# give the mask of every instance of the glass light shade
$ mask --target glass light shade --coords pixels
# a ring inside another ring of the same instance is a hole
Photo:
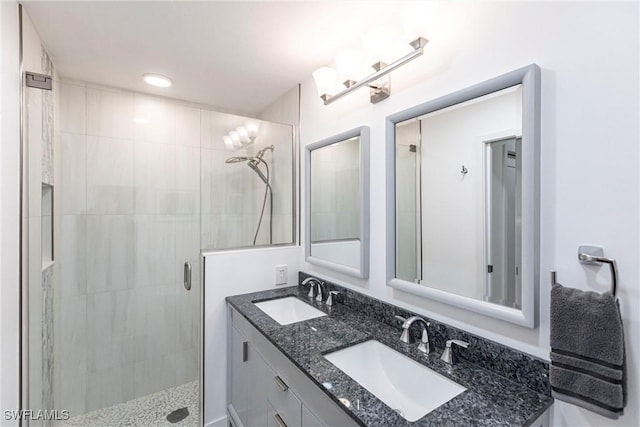
[[[232,139],[229,135],[225,135],[224,137],[223,135],[223,141],[226,149],[230,150],[234,148],[234,144]]]
[[[242,145],[241,142],[240,135],[235,131],[231,131],[229,134],[229,135],[235,146],[239,146]]]
[[[259,128],[259,124],[255,122],[251,122],[246,124],[246,128],[250,139],[256,139]]]
[[[340,81],[351,80],[357,81],[361,77],[362,63],[364,59],[364,55],[359,51],[351,49],[341,51],[336,57],[335,60],[338,70]]]
[[[241,126],[237,128],[236,127],[236,131],[239,135],[240,139],[240,141],[244,143],[248,143],[251,141],[249,135],[248,130],[245,126]]]
[[[147,84],[158,87],[168,87],[172,85],[172,81],[167,77],[162,75],[156,74],[146,74],[142,77]]]
[[[338,71],[332,68],[328,67],[322,67],[314,71],[312,75],[315,81],[318,93],[319,96],[326,95],[332,95],[335,89],[338,76]]]
[[[387,64],[391,62],[395,59],[393,50],[395,37],[394,31],[387,27],[381,27],[368,32],[363,39],[363,41],[367,55],[367,59],[370,65],[380,61],[387,63]]]

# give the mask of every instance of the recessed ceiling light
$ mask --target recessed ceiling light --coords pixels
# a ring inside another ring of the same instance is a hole
[[[171,80],[167,77],[162,75],[156,74],[146,74],[142,77],[145,81],[145,82],[151,85],[159,87],[168,87],[172,85],[172,84]]]

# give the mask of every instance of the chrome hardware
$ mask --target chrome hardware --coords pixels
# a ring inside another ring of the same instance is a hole
[[[247,362],[248,358],[248,342],[246,341],[245,340],[242,344],[242,360],[243,362]]]
[[[279,414],[275,414],[273,417],[274,420],[278,426],[279,427],[287,427],[286,423],[284,421]]]
[[[301,286],[310,283],[310,288],[309,292],[307,296],[310,298],[314,298],[316,294],[314,292],[314,285],[318,287],[319,288],[321,283],[323,284],[325,283],[313,277],[309,277],[300,283]]]
[[[454,365],[456,362],[455,353],[453,352],[452,343],[468,349],[469,343],[464,341],[454,339],[446,341],[446,347],[440,359],[449,364]]]
[[[414,322],[419,321],[423,323],[424,325],[422,332],[421,341],[418,347],[419,351],[428,354],[430,350],[427,327],[431,325],[426,320],[419,316],[413,316],[407,319],[405,319],[400,316],[394,316],[398,319],[404,321],[403,326],[402,324],[403,331],[400,338],[401,341],[410,344],[414,342],[412,337],[409,331],[411,326]]]
[[[279,376],[275,376],[274,378],[274,382],[280,387],[283,392],[287,391],[289,387],[288,386]]]
[[[588,265],[599,265],[603,263],[608,264],[610,268],[612,284],[611,287],[611,292],[615,298],[616,297],[617,289],[617,283],[618,271],[615,259],[604,257],[604,252],[602,248],[597,246],[581,245],[578,249],[578,259],[581,264]],[[551,271],[551,284],[559,284],[557,280],[557,271]]]
[[[328,296],[326,301],[326,305],[329,306],[330,306],[334,305],[333,298],[336,295],[341,293],[337,291],[329,291]]]
[[[427,327],[424,327],[422,331],[421,341],[419,345],[418,346],[418,350],[426,354],[430,354],[430,346]],[[430,326],[430,323],[427,323],[427,326]]]
[[[317,302],[321,302],[323,301],[323,297],[324,293],[326,292],[326,289],[325,287],[324,290],[325,292],[323,292],[324,282],[320,281],[318,284],[317,288],[318,290],[317,295],[315,299]]]
[[[598,265],[602,263],[606,263],[609,264],[611,273],[612,285],[611,291],[614,297],[616,296],[617,286],[617,265],[614,259],[604,257],[604,250],[600,247],[583,245],[585,246],[579,246],[578,251],[578,258],[580,263],[588,265]]]
[[[184,286],[187,291],[191,291],[192,277],[192,269],[191,265],[188,261],[184,263],[183,278],[184,282]]]
[[[25,86],[35,88],[46,90],[52,90],[52,77],[48,75],[41,74],[32,72],[25,72]]]

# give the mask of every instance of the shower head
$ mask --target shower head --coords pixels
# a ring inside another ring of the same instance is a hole
[[[254,160],[254,158],[253,157],[249,157],[242,156],[238,157],[231,157],[225,160],[225,163],[229,164],[250,161]]]
[[[269,145],[271,146],[267,146],[260,150],[258,152],[255,157],[258,159],[262,159],[262,158],[267,150],[274,151],[274,145]]]

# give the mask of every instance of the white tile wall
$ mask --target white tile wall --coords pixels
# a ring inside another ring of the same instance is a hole
[[[133,94],[121,91],[90,86],[87,88],[86,115],[86,129],[87,135],[111,138],[128,139],[133,139],[134,133],[133,129],[134,119],[134,98]]]
[[[56,407],[68,408],[77,414],[115,404],[185,382],[197,379],[199,342],[199,314],[200,184],[200,110],[158,98],[75,82],[61,84],[60,180],[59,237],[57,244],[60,272],[56,330],[56,359],[65,361],[55,365]],[[182,285],[182,265],[187,259],[193,264],[193,292],[187,292]]]
[[[278,212],[274,226],[280,241],[290,241],[292,212],[291,127],[261,122],[265,137],[244,153],[224,151],[221,135],[247,122],[246,118],[203,110],[174,101],[80,82],[63,82],[61,86],[60,180],[58,257],[60,261],[59,321],[56,327],[56,355],[67,362],[55,365],[56,407],[68,407],[76,414],[105,407],[196,379],[199,371],[200,291],[200,247],[249,245],[252,241],[265,186],[245,164],[225,165],[225,159],[233,155],[249,155],[271,142],[277,147],[271,162],[273,183],[278,195],[273,208]],[[183,265],[186,260],[192,263],[192,290],[188,293],[183,287]],[[268,206],[259,242],[267,243]]]
[[[87,157],[86,139],[86,135],[62,132],[60,135],[60,155],[64,160],[64,167],[60,169],[60,181],[57,193],[60,198],[60,214],[82,214],[86,213],[86,177]]]
[[[108,291],[127,289],[133,287],[134,273],[134,224],[133,217],[129,215],[87,215],[87,240],[86,244],[87,254],[87,292],[91,294]]]
[[[87,164],[86,168],[87,174],[87,211],[91,214],[132,214],[134,210],[134,143],[130,140],[116,139],[101,137],[87,136]]]

